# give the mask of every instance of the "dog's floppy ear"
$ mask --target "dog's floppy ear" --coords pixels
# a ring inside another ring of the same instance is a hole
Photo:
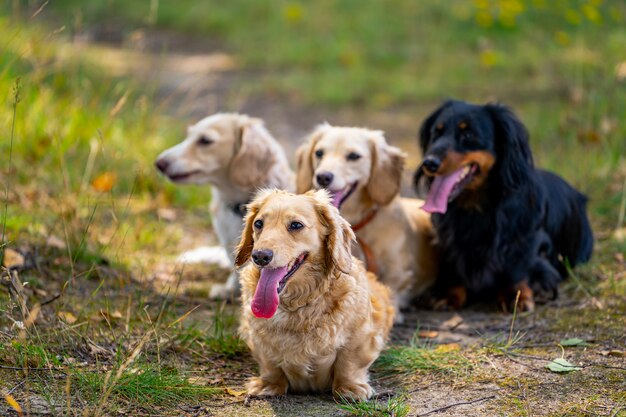
[[[268,171],[274,162],[271,143],[272,139],[269,133],[265,128],[261,120],[250,118],[244,118],[239,121],[236,133],[234,151],[234,155],[230,162],[229,171],[229,179],[237,186],[243,188],[249,188],[266,182]]]
[[[505,106],[496,104],[489,104],[484,107],[491,116],[495,129],[496,168],[498,173],[498,177],[502,183],[504,187],[511,190],[516,189],[522,184],[527,183],[533,170],[533,161],[529,143],[529,135],[527,129],[512,111],[512,110]]]
[[[382,131],[372,131],[370,137],[371,141],[372,165],[369,181],[367,185],[367,190],[370,197],[373,201],[381,205],[387,205],[399,193],[404,165],[405,159],[405,154],[399,149],[388,144],[385,139]]]
[[[338,209],[331,204],[330,198],[326,190],[319,190],[317,191],[310,191],[306,194],[314,198],[315,202],[316,211],[322,225],[326,227],[328,232],[325,243],[326,251],[326,263],[327,267],[333,267],[344,273],[349,273],[352,266],[352,260],[351,247],[355,237],[354,233],[350,225],[339,213]]]
[[[248,261],[251,255],[254,246],[253,231],[253,226],[254,220],[263,204],[264,204],[266,199],[273,191],[271,190],[261,190],[256,195],[252,202],[246,206],[246,215],[244,219],[244,226],[241,235],[240,241],[235,251],[235,266],[240,267]]]
[[[297,193],[301,194],[313,188],[313,176],[314,172],[313,163],[313,151],[316,144],[323,135],[329,126],[328,124],[322,124],[317,127],[309,137],[306,142],[299,147],[296,152],[296,189]]]
[[[426,153],[427,148],[430,137],[430,133],[433,125],[443,110],[444,110],[454,104],[453,100],[446,101],[423,121],[418,134],[419,144],[422,150],[422,154]]]

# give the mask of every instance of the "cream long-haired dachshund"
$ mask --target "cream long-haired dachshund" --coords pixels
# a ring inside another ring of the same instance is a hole
[[[261,191],[250,206],[236,257],[236,265],[241,266],[251,258],[253,262],[243,269],[240,276],[242,287],[242,316],[240,332],[260,366],[260,376],[251,379],[247,385],[248,394],[256,396],[284,395],[288,392],[331,392],[356,399],[368,399],[374,392],[368,382],[368,369],[384,347],[392,324],[394,311],[388,290],[351,255],[351,245],[354,235],[349,225],[331,204],[327,192],[322,190],[299,195],[277,190]]]
[[[436,277],[436,254],[434,248],[434,233],[430,219],[430,215],[421,210],[422,200],[399,197],[399,193],[405,157],[401,150],[388,144],[382,132],[361,128],[339,127],[323,124],[314,131],[306,143],[298,149],[296,177],[297,190],[301,193],[312,188],[324,188],[330,192],[335,206],[339,208],[341,214],[352,225],[365,257],[368,269],[376,272],[380,280],[393,291],[396,308],[404,308],[412,298],[422,293],[432,285]]]
[[[233,113],[220,113],[205,118],[188,128],[187,137],[182,142],[160,154],[156,162],[157,168],[173,182],[183,184],[210,184],[212,188],[212,199],[210,207],[212,215],[212,222],[220,243],[231,259],[230,266],[234,261],[234,251],[238,243],[242,228],[246,205],[250,202],[255,192],[262,188],[271,187],[289,190],[294,190],[294,175],[290,168],[282,147],[266,129],[262,120],[245,115]],[[214,285],[211,291],[211,298],[229,299],[238,294],[238,277],[234,270],[225,284]]]

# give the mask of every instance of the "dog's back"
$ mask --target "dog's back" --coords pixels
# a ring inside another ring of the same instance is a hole
[[[561,256],[568,267],[573,267],[590,259],[592,253],[594,240],[590,224],[586,212],[587,197],[575,189],[559,176],[553,173],[543,170],[537,170],[537,174],[545,189],[547,201],[547,205],[545,217],[545,228],[551,238],[554,253]],[[562,274],[567,272],[560,266]]]

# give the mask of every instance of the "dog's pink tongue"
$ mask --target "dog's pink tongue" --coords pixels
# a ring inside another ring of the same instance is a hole
[[[459,180],[462,174],[463,168],[462,168],[446,176],[436,176],[432,184],[424,205],[420,208],[430,213],[444,213],[447,211],[448,199],[451,192],[454,186]]]
[[[345,193],[345,190],[338,190],[336,191],[331,191],[332,203],[332,205],[339,209],[340,207],[341,200]]]
[[[278,289],[279,282],[287,273],[287,266],[279,268],[273,269],[266,268],[261,270],[260,278],[258,282],[256,290],[251,303],[251,309],[255,317],[267,319],[273,317],[278,307],[279,302]]]

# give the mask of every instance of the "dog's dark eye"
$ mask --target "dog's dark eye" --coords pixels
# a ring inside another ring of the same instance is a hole
[[[212,144],[214,141],[206,136],[203,135],[198,138],[197,143],[202,146],[206,146]]]
[[[324,154],[324,151],[320,149],[319,149],[315,151],[315,156],[318,158],[322,158]]]
[[[259,230],[263,228],[264,224],[263,220],[259,220],[261,219],[254,221],[254,227]]]
[[[290,231],[295,231],[300,229],[304,227],[304,226],[301,222],[295,221],[294,221],[290,223],[289,228]]]
[[[461,137],[462,143],[465,145],[469,145],[474,144],[475,140],[475,136],[469,131],[464,131],[463,133],[462,131]]]
[[[361,155],[357,153],[353,152],[350,152],[346,157],[347,160],[350,161],[355,161],[361,158]]]

